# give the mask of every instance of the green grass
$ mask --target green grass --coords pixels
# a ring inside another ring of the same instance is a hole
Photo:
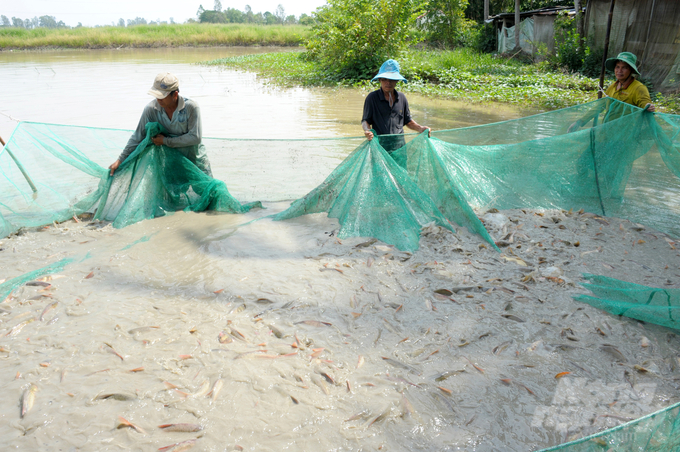
[[[29,30],[14,28],[0,28],[0,50],[15,49],[66,48],[85,49],[131,47],[144,48],[157,47],[206,46],[249,46],[253,45],[274,46],[300,46],[308,34],[310,28],[299,25],[271,25],[267,26],[242,24],[169,24],[165,25],[140,25],[129,27],[102,27],[92,28],[86,27],[67,29],[52,29],[40,28]]]
[[[431,50],[415,50],[407,52],[399,58],[403,74],[410,82],[400,86],[400,90],[432,96],[463,100],[475,103],[500,102],[547,110],[563,108],[597,99],[597,80],[578,75],[552,71],[547,64],[526,64],[488,54],[483,54],[467,48],[449,51]],[[205,62],[209,65],[220,65],[255,72],[273,83],[286,86],[296,85],[307,86],[353,86],[368,90],[377,89],[378,85],[367,80],[357,81],[337,80],[334,74],[314,62],[307,60],[304,53],[281,53],[240,56]],[[677,94],[668,96],[657,95],[655,103],[667,113],[680,113],[680,98]]]

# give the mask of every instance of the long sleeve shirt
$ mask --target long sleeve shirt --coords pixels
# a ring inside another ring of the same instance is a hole
[[[605,93],[608,96],[629,104],[634,105],[640,108],[644,108],[647,104],[651,103],[651,100],[649,92],[645,85],[637,80],[634,80],[630,85],[623,89],[617,89],[617,82],[612,83],[606,90]]]
[[[145,106],[137,127],[119,157],[120,162],[124,161],[137,147],[146,136],[146,124],[150,122],[157,122],[168,131],[168,136],[164,137],[163,144],[177,150],[183,154],[205,173],[212,177],[210,165],[204,146],[201,141],[202,137],[202,129],[200,109],[196,102],[179,95],[177,108],[170,119],[155,99]]]

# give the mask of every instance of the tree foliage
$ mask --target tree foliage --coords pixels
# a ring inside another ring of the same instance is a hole
[[[276,9],[274,14],[277,19],[278,23],[284,23],[286,15],[285,16],[285,11],[284,7],[280,4],[279,4]]]
[[[127,26],[141,25],[145,25],[148,23],[147,22],[144,18],[140,17],[138,17],[134,19],[128,19],[127,22]]]
[[[462,37],[466,30],[473,24],[468,24],[464,14],[465,10],[468,5],[468,0],[429,0],[425,9],[425,13],[418,21],[419,25],[426,33],[428,42],[448,47],[453,47],[462,44]]]
[[[424,0],[328,0],[327,4],[321,7],[315,12],[316,24],[312,26],[312,36],[306,43],[308,57],[320,63],[325,67],[330,78],[358,80],[372,77],[379,68],[381,63],[388,58],[395,57],[409,44],[415,42],[416,38],[414,28],[415,20],[424,10]]]
[[[268,11],[264,13],[254,13],[249,5],[246,5],[244,11],[229,7],[223,11],[215,10],[206,10],[199,7],[198,21],[201,23],[248,23],[269,25],[282,24],[296,24],[298,22],[294,15],[285,16],[285,10],[282,5],[278,6],[274,14]]]

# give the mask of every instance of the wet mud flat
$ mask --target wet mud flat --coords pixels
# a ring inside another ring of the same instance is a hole
[[[44,275],[17,289],[0,304],[0,446],[25,450],[243,450],[423,450],[535,450],[575,439],[647,414],[680,400],[680,338],[673,330],[606,313],[571,298],[587,291],[579,285],[585,272],[656,287],[680,288],[680,257],[676,242],[664,234],[627,221],[580,212],[518,210],[480,213],[502,253],[460,227],[455,235],[436,226],[423,228],[420,249],[410,254],[368,238],[337,239],[337,221],[321,213],[279,223],[264,219],[241,227],[246,222],[285,209],[285,202],[243,215],[176,214],[117,230],[105,223],[69,222],[0,239],[0,279],[10,279],[69,256],[75,260],[56,274]]]

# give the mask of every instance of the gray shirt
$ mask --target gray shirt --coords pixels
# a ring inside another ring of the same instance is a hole
[[[212,177],[210,166],[204,146],[201,141],[202,133],[200,110],[199,106],[190,99],[178,95],[178,106],[170,119],[155,99],[145,106],[137,127],[135,131],[130,138],[119,158],[122,162],[132,153],[146,136],[146,124],[150,122],[157,122],[168,131],[168,136],[164,137],[163,144],[179,151],[184,155],[206,174]]]

